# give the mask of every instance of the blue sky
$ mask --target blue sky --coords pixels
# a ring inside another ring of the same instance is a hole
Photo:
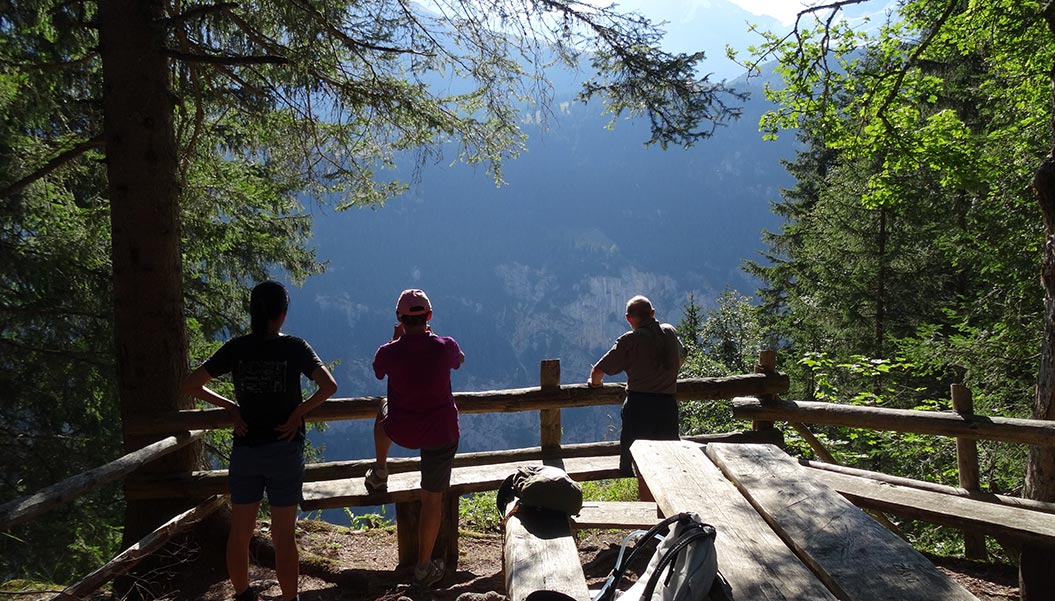
[[[791,24],[797,14],[807,3],[800,0],[726,0],[755,15],[772,17],[784,24]],[[698,10],[709,8],[715,0],[618,0],[617,3],[624,8],[635,10],[647,15],[655,8],[665,5],[678,8],[683,12],[691,14]]]

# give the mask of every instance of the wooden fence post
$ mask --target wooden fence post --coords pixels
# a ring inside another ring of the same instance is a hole
[[[460,495],[444,492],[441,503],[441,523],[433,549],[432,558],[445,560],[446,569],[452,572],[456,569],[459,555],[459,541],[458,536]],[[421,505],[420,500],[395,503],[397,537],[397,546],[398,566],[412,566],[417,564]]]
[[[544,457],[559,452],[561,444],[561,412],[559,408],[540,410],[540,443]],[[546,359],[541,361],[540,368],[540,388],[544,390],[560,390],[560,359]]]
[[[959,486],[969,491],[979,491],[980,487],[977,440],[957,437],[956,442]],[[953,407],[958,414],[965,417],[973,415],[973,399],[969,389],[959,384],[952,384],[950,388]],[[966,559],[977,560],[987,560],[987,555],[985,535],[963,531]]]
[[[755,367],[755,373],[767,374],[768,375],[775,374],[777,361],[776,352],[770,349],[765,349],[760,352],[758,364]],[[772,429],[775,424],[771,421],[756,421],[752,421],[752,429],[756,431],[762,431]],[[763,404],[767,401],[776,400],[776,395],[768,394],[766,395],[760,395],[757,397]]]

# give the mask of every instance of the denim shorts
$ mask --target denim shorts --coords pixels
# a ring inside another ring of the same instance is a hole
[[[302,441],[278,441],[256,446],[237,445],[233,447],[229,469],[229,487],[232,504],[249,504],[261,501],[266,490],[270,506],[279,507],[297,506],[302,500],[302,487],[304,476],[304,446]]]

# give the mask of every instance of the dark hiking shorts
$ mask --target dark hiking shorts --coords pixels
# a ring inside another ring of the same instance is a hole
[[[296,506],[301,502],[302,488],[304,476],[304,446],[302,441],[278,441],[257,446],[235,445],[232,450],[228,478],[232,504],[247,504],[261,501],[266,490],[270,506],[281,507]]]
[[[630,453],[630,446],[636,440],[679,440],[678,402],[673,394],[646,393],[629,391],[621,410],[622,427],[620,437],[620,472],[625,477],[634,476],[633,463]]]
[[[431,492],[444,492],[449,488],[453,464],[453,459],[456,453],[459,441],[457,439],[450,443],[434,447],[420,448],[421,466],[421,489]]]

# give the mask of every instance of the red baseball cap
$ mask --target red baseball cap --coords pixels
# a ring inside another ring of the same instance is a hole
[[[420,315],[428,313],[432,310],[430,301],[425,292],[419,289],[409,289],[402,292],[398,300],[396,310],[397,316],[405,316]]]

